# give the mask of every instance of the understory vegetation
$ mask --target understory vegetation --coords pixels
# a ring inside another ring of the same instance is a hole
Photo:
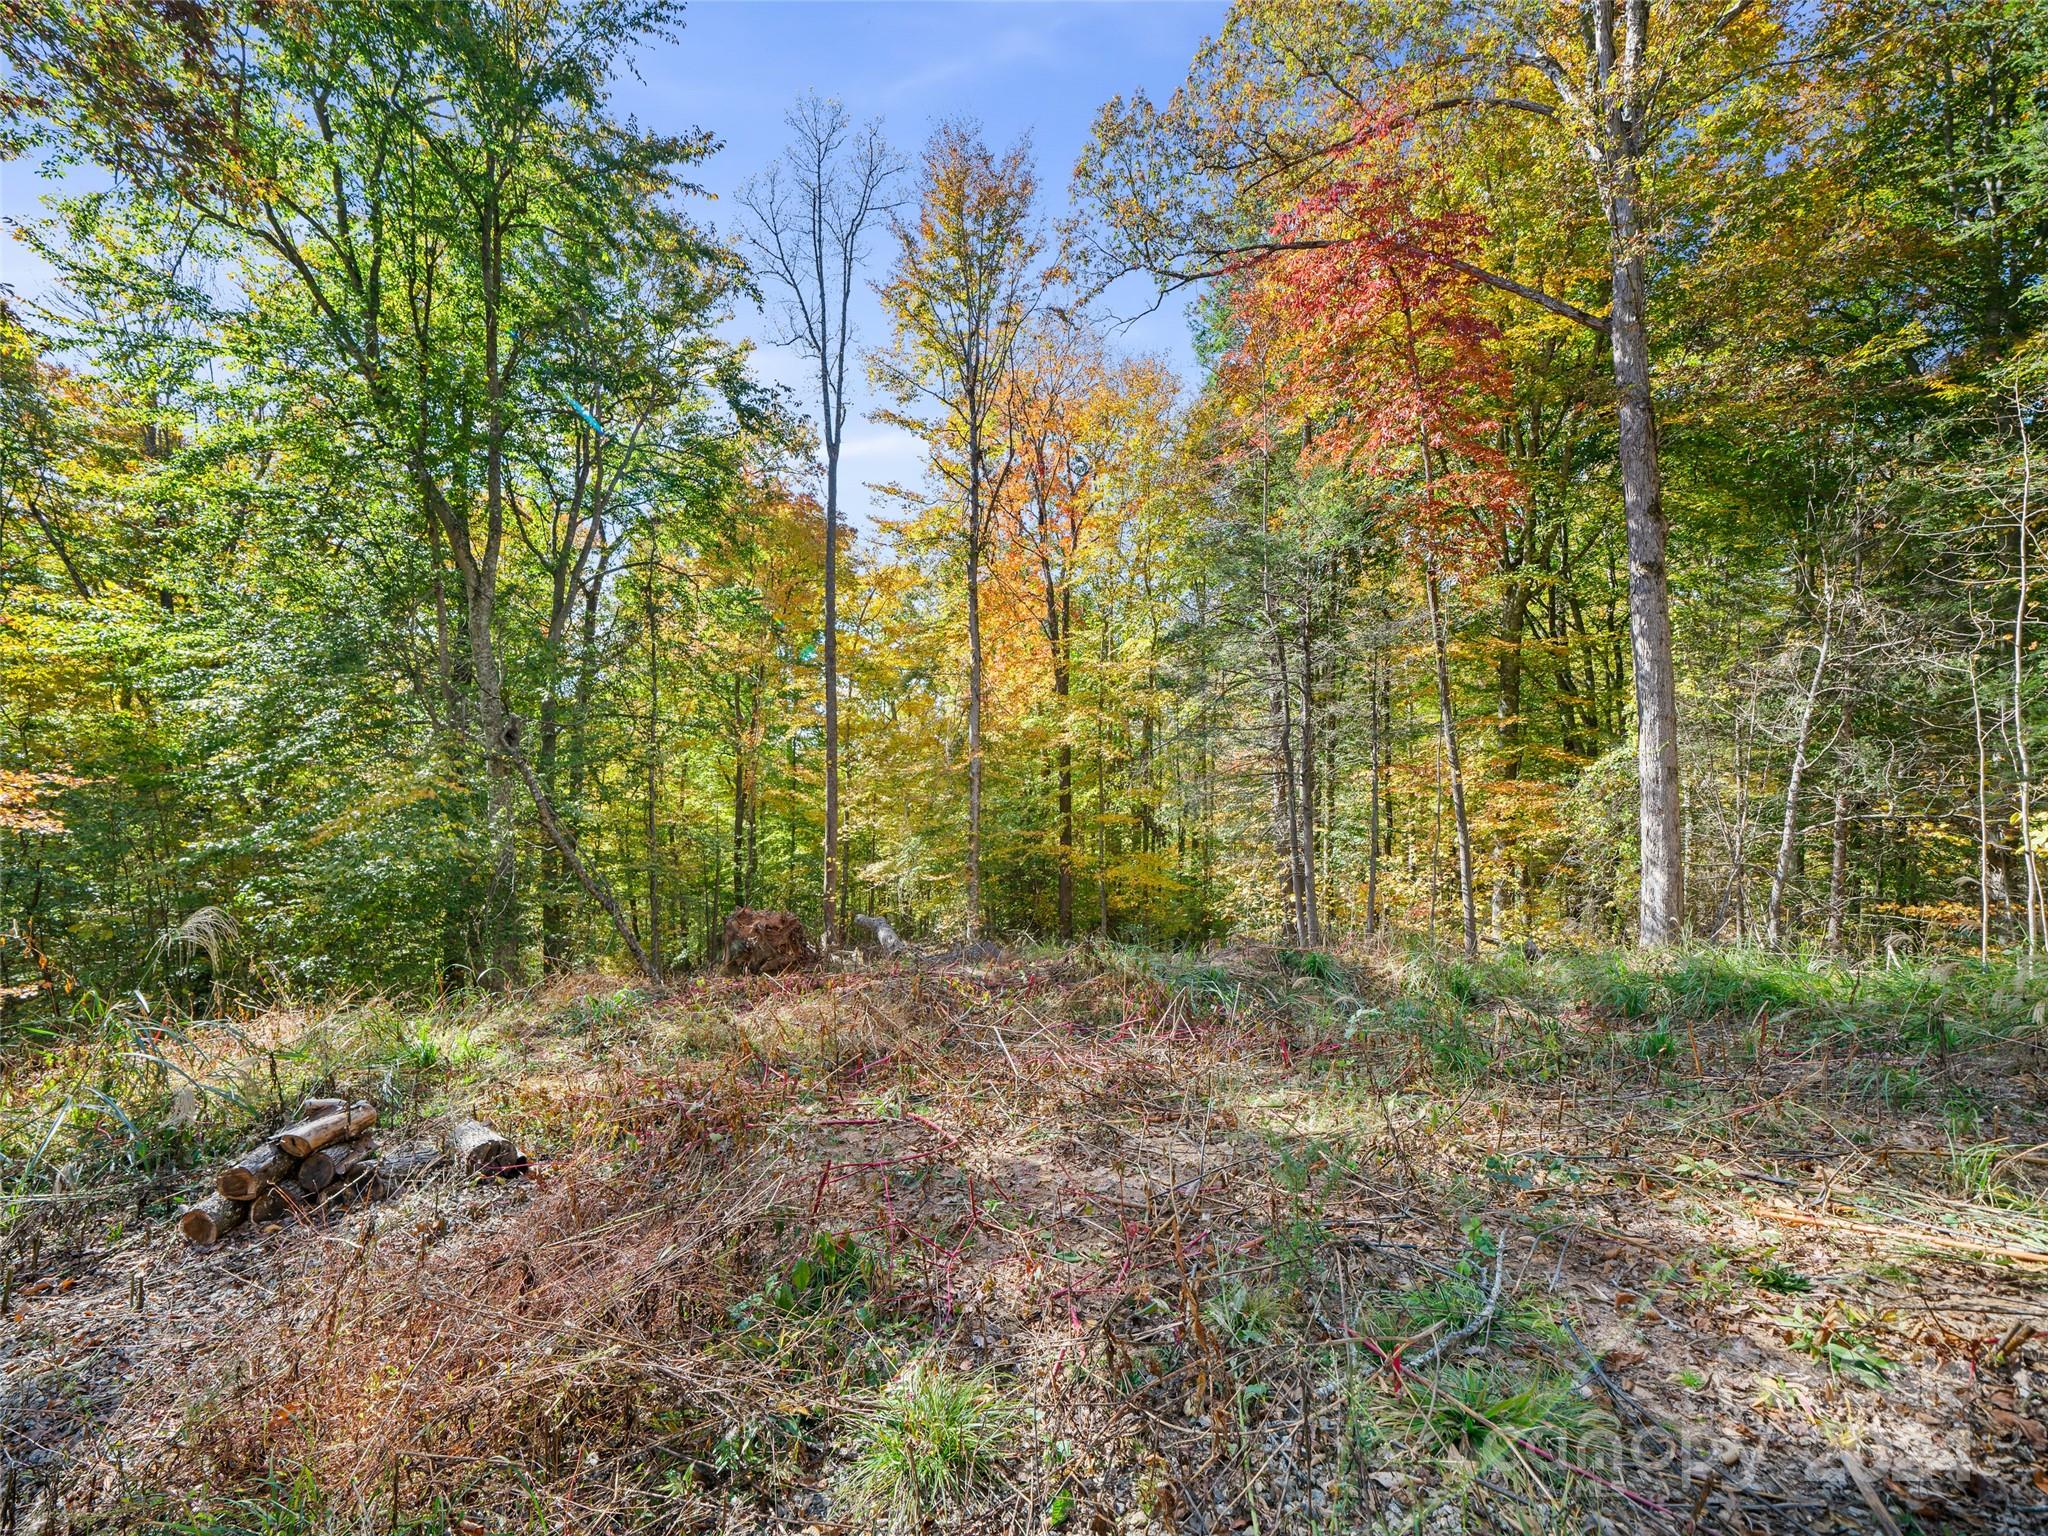
[[[71,1528],[168,1532],[974,1530],[1260,1531],[1862,1529],[2039,1529],[2043,1287],[2048,1281],[2048,1121],[2040,985],[1969,961],[1853,971],[1735,951],[1470,962],[1384,948],[1307,952],[1237,945],[1200,954],[1097,945],[783,978],[692,980],[665,996],[587,976],[515,998],[474,993],[429,1007],[370,1001],[167,1031],[115,1012],[7,1070],[8,1425],[37,1451],[15,1462],[21,1519],[61,1492]],[[165,1245],[164,1224],[200,1168],[305,1091],[374,1094],[397,1135],[458,1110],[489,1115],[536,1159],[531,1179],[505,1188],[436,1183],[310,1229],[285,1225],[214,1253]]]

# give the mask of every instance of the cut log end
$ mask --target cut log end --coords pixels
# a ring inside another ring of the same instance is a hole
[[[298,1179],[300,1186],[316,1193],[337,1181],[362,1162],[371,1149],[368,1136],[349,1141],[336,1143],[309,1155],[300,1165]]]
[[[180,1214],[179,1223],[181,1233],[191,1243],[209,1246],[245,1222],[249,1218],[250,1208],[249,1203],[232,1200],[216,1192]]]
[[[253,1201],[271,1187],[290,1179],[299,1166],[299,1160],[277,1142],[271,1139],[252,1149],[235,1162],[222,1169],[217,1178],[217,1191],[229,1200]]]

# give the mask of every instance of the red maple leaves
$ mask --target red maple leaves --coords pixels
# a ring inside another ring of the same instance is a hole
[[[1362,113],[1322,181],[1272,220],[1269,249],[1241,263],[1230,298],[1242,337],[1225,370],[1259,368],[1299,420],[1315,455],[1348,463],[1374,483],[1396,528],[1437,564],[1457,564],[1494,548],[1501,536],[1502,514],[1521,492],[1498,445],[1498,406],[1509,380],[1497,346],[1501,332],[1478,306],[1479,286],[1460,266],[1476,255],[1485,227],[1475,215],[1447,205],[1439,176],[1413,142],[1412,119],[1395,104]]]

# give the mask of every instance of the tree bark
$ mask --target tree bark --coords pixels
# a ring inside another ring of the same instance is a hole
[[[347,1175],[370,1155],[371,1141],[366,1137],[332,1144],[307,1156],[301,1164],[297,1176],[298,1185],[309,1194],[317,1194]]]
[[[838,490],[840,438],[834,422],[826,444],[826,533],[823,580],[823,672],[825,731],[825,780],[821,948],[828,956],[836,943],[838,931],[840,776],[837,616],[837,547],[839,540]],[[829,421],[833,414],[833,398],[828,385],[822,407]]]
[[[341,1110],[297,1122],[280,1130],[275,1139],[282,1149],[293,1157],[302,1159],[336,1142],[354,1139],[376,1125],[378,1110],[367,1101],[361,1101]]]
[[[1376,935],[1379,923],[1380,827],[1383,776],[1382,759],[1383,722],[1380,706],[1380,655],[1374,651],[1368,683],[1369,731],[1368,747],[1370,760],[1365,931],[1368,936]]]
[[[1320,904],[1318,893],[1316,742],[1314,732],[1314,661],[1310,637],[1310,595],[1304,591],[1302,613],[1298,624],[1302,664],[1301,691],[1302,713],[1300,782],[1301,790],[1302,940],[1305,945],[1316,946],[1322,942]]]
[[[1847,791],[1839,786],[1834,790],[1831,835],[1831,851],[1826,943],[1830,952],[1839,953],[1842,945],[1847,903],[1848,845]]]
[[[450,1126],[446,1135],[446,1146],[449,1157],[463,1172],[478,1175],[516,1171],[524,1165],[516,1144],[489,1126],[472,1119],[463,1119]]]
[[[983,655],[980,610],[981,518],[981,449],[978,441],[971,446],[968,493],[969,533],[967,547],[966,597],[969,650],[967,904],[966,931],[969,943],[979,936],[982,904],[981,865]]]
[[[1432,635],[1442,738],[1452,807],[1461,900],[1463,948],[1468,958],[1477,958],[1478,947],[1472,847],[1447,654],[1447,624],[1444,616],[1438,575],[1432,561],[1425,574],[1425,590]]]
[[[180,1214],[179,1223],[181,1233],[190,1243],[210,1245],[248,1220],[249,1206],[246,1202],[233,1201],[215,1192]]]
[[[1640,857],[1638,943],[1645,948],[1667,945],[1681,938],[1684,919],[1684,882],[1677,707],[1666,558],[1667,533],[1648,353],[1646,235],[1639,225],[1640,167],[1648,82],[1637,78],[1647,49],[1648,7],[1644,0],[1630,0],[1619,59],[1613,31],[1615,5],[1596,6],[1596,60],[1608,99],[1603,148],[1612,294],[1608,328],[1618,413],[1618,451],[1628,543],[1630,627],[1637,707]]]
[[[1831,649],[1831,629],[1824,629],[1808,690],[1802,704],[1788,777],[1783,818],[1766,911],[1766,944],[1776,948],[1785,937],[1785,900],[1794,869],[1797,845],[1799,802],[1807,769],[1813,723]]]
[[[296,1172],[299,1160],[274,1139],[263,1143],[220,1171],[217,1180],[217,1191],[228,1200],[253,1201],[266,1189],[289,1178]]]
[[[658,796],[661,776],[659,614],[657,584],[660,568],[658,541],[659,519],[657,514],[648,518],[648,563],[644,592],[644,615],[647,628],[649,696],[645,804],[645,849],[647,892],[647,919],[645,953],[640,959],[653,962],[655,979],[659,979],[664,954],[661,938],[660,852],[658,834]]]

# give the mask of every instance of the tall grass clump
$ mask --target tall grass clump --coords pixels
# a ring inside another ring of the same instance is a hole
[[[886,1519],[894,1529],[911,1529],[936,1512],[964,1506],[978,1484],[1014,1444],[1022,1413],[987,1377],[954,1371],[926,1357],[908,1364],[859,1418],[848,1492],[862,1511]]]

